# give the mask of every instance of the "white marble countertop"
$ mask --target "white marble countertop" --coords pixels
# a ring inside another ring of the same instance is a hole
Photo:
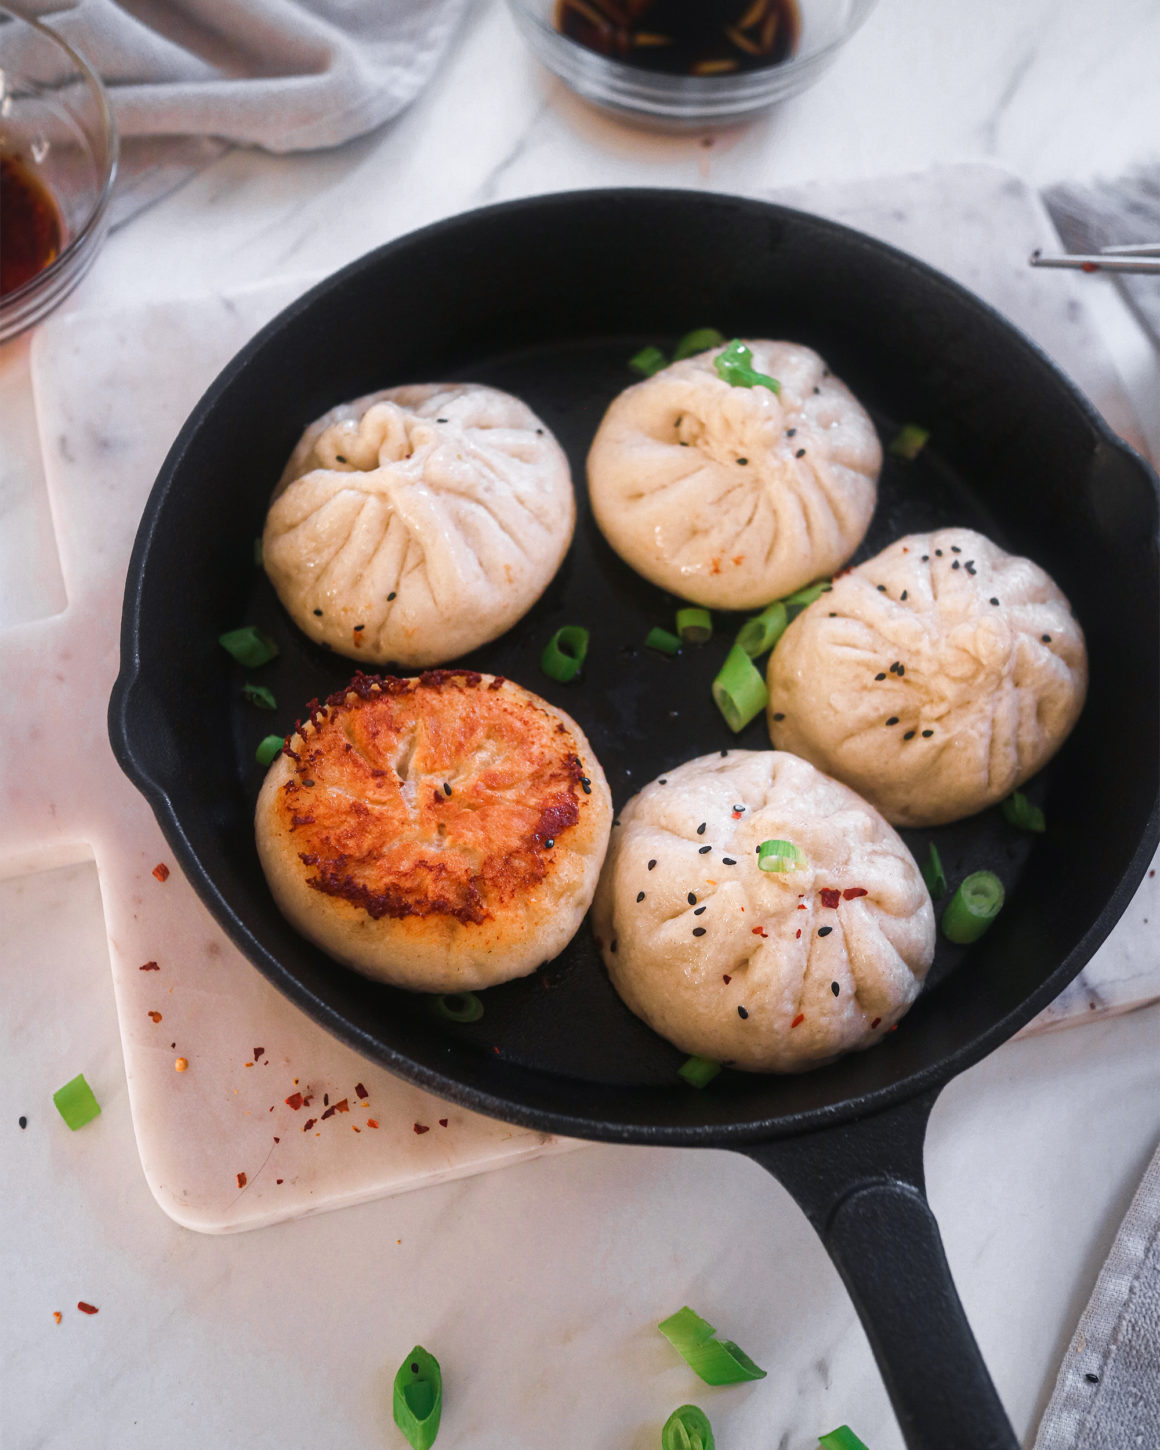
[[[95,869],[86,862],[0,882],[6,1010],[0,1029],[0,1079],[8,1112],[1,1163],[0,1443],[8,1450],[167,1445],[170,1449],[403,1446],[391,1423],[390,1386],[396,1364],[417,1340],[441,1357],[448,1394],[439,1445],[467,1450],[579,1450],[590,1445],[653,1450],[670,1409],[694,1399],[710,1412],[721,1450],[767,1446],[812,1450],[819,1432],[848,1421],[874,1450],[902,1444],[861,1328],[821,1247],[785,1192],[751,1163],[723,1153],[594,1147],[400,1197],[225,1239],[182,1231],[155,1206],[140,1171],[130,1125]],[[742,128],[676,139],[631,130],[584,107],[528,59],[499,0],[481,0],[434,85],[408,113],[379,133],[328,155],[284,157],[236,151],[115,234],[68,308],[103,308],[329,269],[412,227],[490,200],[593,184],[681,185],[758,195],[811,180],[862,179],[958,160],[995,159],[1035,185],[1118,173],[1159,156],[1159,0],[1084,5],[1074,0],[954,7],[886,0],[816,89]],[[1018,1433],[1029,1443],[1080,1309],[1160,1132],[1160,1008],[1008,1045],[948,1087],[935,1110],[927,1145],[929,1189],[964,1304]],[[59,610],[60,581],[32,563],[52,528],[37,473],[26,338],[0,351],[0,624]],[[708,1392],[675,1360],[652,1326],[688,1301],[770,1370],[759,1385]],[[1153,452],[1160,455],[1160,381],[1155,356],[1103,279],[1091,279],[1092,303]],[[50,1093],[80,1060],[103,1083],[101,1119],[74,1135],[56,1117]]]

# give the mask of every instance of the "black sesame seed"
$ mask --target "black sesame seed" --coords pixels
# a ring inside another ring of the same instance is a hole
[[[906,601],[908,598],[908,591],[904,590],[900,596],[900,601]]]
[[[699,854],[704,854],[709,853],[712,849],[712,845],[706,845],[699,848]]]
[[[959,546],[951,546],[951,552],[957,554],[963,552]]]
[[[314,779],[304,779],[301,784],[305,787],[314,787],[315,783]]]
[[[335,455],[336,462],[346,464],[348,460],[344,455]]]
[[[445,418],[437,418],[436,421],[439,424],[445,424],[448,420]],[[543,430],[537,430],[537,432],[541,432]]]
[[[667,778],[661,778],[657,781],[659,785],[663,785],[667,784]]]
[[[397,596],[397,592],[393,591],[388,594],[387,598],[387,602],[391,602],[395,600]]]
[[[780,721],[784,720],[785,716],[783,712],[777,712],[772,717],[774,721]]]
[[[687,898],[690,905],[696,905],[697,899],[695,893],[689,891]]]
[[[318,617],[321,617],[323,613],[322,609],[318,608],[313,609],[313,614]]]
[[[837,617],[836,612],[829,612],[828,617],[832,618]]]
[[[697,828],[697,835],[703,835],[706,829],[707,823],[702,822]]]
[[[940,549],[936,549],[935,552],[936,557],[942,557],[944,552]]]
[[[974,576],[977,572],[974,566],[974,560],[969,560],[964,562],[964,568],[970,575]]]
[[[645,899],[645,893],[642,889],[642,891],[638,892],[636,899],[638,903]]]
[[[930,729],[926,729],[921,732],[923,738],[930,738],[934,732]]]
[[[704,913],[707,909],[707,905],[701,905],[696,908],[693,913],[695,916],[699,916]]]
[[[647,869],[651,872],[655,867],[658,862],[654,859],[650,859],[647,864]]]
[[[905,666],[899,662],[898,668],[896,672],[900,679],[905,673]]]
[[[831,988],[832,994],[836,997],[840,995],[840,987],[838,981],[833,981],[831,984]]]
[[[824,937],[828,935],[832,932],[833,928],[829,926],[825,926],[819,929],[818,934],[819,937]]]
[[[553,838],[549,838],[545,840],[545,848],[549,849],[553,848],[555,843]]]
[[[731,866],[736,864],[736,860],[734,858],[724,857],[722,859],[722,864]]]
[[[795,458],[800,458],[806,455],[806,451],[804,448],[799,448],[795,453]]]
[[[449,783],[445,782],[443,784],[443,789],[445,796],[450,797],[452,793],[452,788]]]
[[[687,441],[683,440],[679,440],[679,446],[685,447],[689,447],[691,445]]]
[[[740,1018],[744,1020],[748,1018],[749,1014],[747,1009],[743,1006],[739,1005],[737,1011]]]
[[[820,394],[820,387],[815,385],[813,389],[814,394]]]
[[[699,937],[705,935],[707,929],[703,927],[698,927],[693,929],[692,934],[695,937]]]
[[[877,588],[878,592],[886,592],[886,585],[878,585]]]
[[[728,753],[728,749],[724,748],[719,751],[721,758],[727,757]]]
[[[958,570],[960,567],[960,560],[955,560],[952,565],[952,570]]]
[[[796,428],[789,428],[785,430],[785,436],[790,437],[795,436],[796,432]]]
[[[617,953],[618,947],[618,941],[614,938],[610,944],[610,950],[613,954]]]
[[[1000,602],[998,598],[992,597],[989,602],[993,606],[999,606]]]
[[[1043,634],[1041,637],[1042,642],[1047,643],[1051,643],[1052,637],[1048,634]]]
[[[1098,1384],[1100,1380],[1098,1375],[1091,1372],[1087,1372],[1084,1377],[1086,1382],[1093,1384]]]
[[[411,1366],[410,1366],[412,1373],[419,1374],[419,1366],[417,1362],[412,1362]]]
[[[908,741],[913,738],[916,732],[913,730],[904,733],[903,739]]]
[[[354,627],[354,632],[360,632],[366,629],[364,624],[359,624]]]
[[[745,810],[745,804],[737,804],[735,803],[732,807],[732,811],[740,813]]]
[[[900,662],[895,660],[889,667],[889,671],[892,673],[897,673],[900,667]]]
[[[589,778],[581,777],[580,779],[580,783],[585,794],[591,794],[591,783]]]
[[[28,1120],[26,1116],[22,1115],[18,1118],[18,1124],[21,1129],[26,1129]]]
[[[740,457],[736,460],[739,465],[744,466],[748,464],[748,459],[744,457]]]
[[[899,721],[899,717],[893,716],[888,718],[885,722],[887,726],[891,726],[896,725]]]
[[[882,674],[873,676],[877,680],[885,680],[886,676],[884,671]]]
[[[544,432],[543,428],[537,428],[535,431],[537,435],[542,436]]]
[[[922,562],[929,562],[930,555],[924,555],[920,557]]]

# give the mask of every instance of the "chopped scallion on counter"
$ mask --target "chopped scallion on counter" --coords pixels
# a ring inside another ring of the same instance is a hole
[[[420,1346],[415,1346],[399,1368],[394,1380],[393,1409],[395,1423],[414,1450],[428,1450],[435,1440],[439,1430],[442,1402],[442,1385],[440,1364],[432,1355]]]
[[[946,893],[948,883],[942,865],[940,856],[936,846],[932,842],[929,847],[927,862],[921,867],[923,879],[932,898],[936,899]]]
[[[713,631],[712,617],[707,609],[696,607],[687,607],[676,611],[676,630],[684,642],[697,645],[705,643],[712,637]]]
[[[795,870],[806,864],[805,854],[792,842],[780,839],[762,841],[758,848],[758,866],[765,872],[786,872]]]
[[[998,877],[990,871],[978,871],[967,876],[960,884],[943,913],[941,924],[944,935],[955,944],[968,944],[980,938],[1001,910],[1005,896],[1004,888]]]
[[[432,1000],[432,1006],[436,1016],[457,1023],[471,1023],[480,1019],[484,1013],[483,1003],[478,996],[470,992],[459,992],[436,996]]]
[[[242,695],[250,703],[259,708],[272,711],[277,708],[277,703],[273,694],[267,687],[247,682],[242,688]]]
[[[697,1405],[682,1405],[670,1415],[661,1432],[661,1450],[715,1450],[715,1442],[709,1419]]]
[[[657,1325],[660,1331],[704,1382],[713,1385],[724,1385],[765,1378],[766,1372],[760,1368],[731,1341],[715,1339],[716,1330],[686,1306]]]
[[[824,593],[831,591],[833,586],[831,581],[827,579],[818,581],[803,588],[786,597],[782,602],[788,607],[795,606],[805,607],[812,603]]]
[[[734,643],[712,685],[712,695],[730,729],[737,733],[752,721],[768,704],[768,692],[765,681],[745,649]]]
[[[645,646],[669,655],[674,655],[678,653],[681,647],[681,638],[660,627],[653,627],[645,638]]]
[[[685,334],[676,345],[673,356],[673,361],[679,361],[716,346],[722,345],[725,341],[724,335],[714,328],[708,327],[695,329]]]
[[[1042,809],[1032,804],[1022,792],[1016,790],[1000,804],[1004,819],[1014,827],[1028,832],[1041,833],[1045,831],[1046,822]]]
[[[764,386],[776,394],[780,393],[780,383],[776,379],[756,371],[752,366],[753,358],[751,350],[738,339],[732,339],[713,362],[719,377],[733,386],[755,387]]]
[[[869,1450],[863,1441],[845,1424],[832,1431],[819,1437],[820,1450]]]
[[[83,1074],[79,1074],[52,1095],[54,1103],[68,1127],[74,1131],[82,1127],[100,1115],[101,1109]]]
[[[907,424],[902,426],[888,447],[889,455],[908,461],[914,461],[929,440],[930,435],[928,430],[916,424]]]
[[[773,648],[788,625],[788,615],[785,603],[779,600],[768,605],[761,613],[746,621],[738,632],[736,643],[751,658],[755,658]]]
[[[256,668],[268,662],[277,656],[279,652],[276,642],[254,626],[248,625],[225,633],[219,637],[219,642],[236,661],[247,668]]]
[[[699,1089],[703,1088],[721,1072],[721,1064],[708,1058],[694,1055],[689,1057],[678,1070],[678,1075],[692,1086]]]
[[[642,349],[629,360],[628,365],[631,370],[646,378],[654,375],[668,365],[665,355],[659,347],[651,345]]]
[[[255,760],[264,767],[268,767],[282,750],[284,743],[284,737],[272,734],[265,737],[259,744],[255,752]]]
[[[541,653],[540,668],[549,677],[561,683],[567,683],[574,679],[581,669],[587,654],[589,639],[589,630],[580,626],[565,626],[556,631]]]

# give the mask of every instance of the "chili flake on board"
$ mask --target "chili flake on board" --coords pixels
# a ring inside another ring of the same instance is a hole
[[[88,1315],[94,1315],[99,1312],[98,1308],[84,1301],[78,1301],[77,1308],[79,1311]]]
[[[160,883],[164,883],[168,879],[170,872],[168,866],[163,862],[158,864],[152,869],[152,874]]]

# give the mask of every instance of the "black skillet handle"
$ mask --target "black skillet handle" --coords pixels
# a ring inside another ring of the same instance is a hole
[[[995,1390],[966,1319],[945,1256],[938,1227],[925,1196],[921,1145],[937,1090],[857,1122],[742,1149],[784,1184],[816,1229],[844,1281],[866,1331],[909,1450],[1018,1450],[1018,1441]]]

